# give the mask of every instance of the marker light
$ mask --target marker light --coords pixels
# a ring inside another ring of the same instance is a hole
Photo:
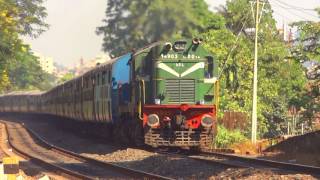
[[[160,105],[161,104],[161,100],[160,99],[156,99],[154,100],[155,104]]]
[[[203,99],[199,101],[200,106],[201,105],[204,105],[205,103],[205,101]]]

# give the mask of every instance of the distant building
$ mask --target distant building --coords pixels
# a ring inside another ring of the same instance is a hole
[[[296,31],[295,29],[289,26],[284,22],[283,23],[282,28],[278,29],[279,34],[281,35],[283,40],[291,45],[292,41],[294,40],[295,36],[294,32]]]
[[[64,66],[55,62],[54,61],[55,70],[54,75],[59,78],[61,78],[66,74],[70,73],[70,70]]]
[[[55,70],[55,65],[54,67],[53,59],[52,57],[48,57],[41,55],[37,53],[35,53],[35,56],[39,57],[38,58],[39,63],[42,69],[43,70],[48,73],[50,74],[54,74]]]
[[[99,65],[100,64],[104,63],[110,60],[110,57],[106,54],[101,54],[90,60],[84,60],[82,57],[79,61],[75,66],[74,70],[73,70],[76,76],[81,75],[86,72],[92,68],[93,68]]]

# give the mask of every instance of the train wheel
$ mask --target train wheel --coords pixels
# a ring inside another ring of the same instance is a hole
[[[120,127],[120,132],[119,130],[121,138],[120,142],[121,141],[123,145],[129,145],[130,143],[130,136],[129,132],[130,128],[129,129],[129,124],[126,120]]]
[[[121,142],[121,136],[120,132],[121,130],[119,125],[114,125],[113,128],[113,141],[118,144],[121,144],[122,140]]]

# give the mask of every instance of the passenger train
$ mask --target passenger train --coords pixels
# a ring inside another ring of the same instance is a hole
[[[217,98],[216,89],[218,61],[203,48],[202,39],[196,38],[185,40],[176,40],[157,42],[138,50],[126,54],[99,65],[80,76],[57,86],[47,92],[27,93],[8,93],[0,96],[0,112],[14,112],[37,113],[54,115],[71,119],[74,123],[84,122],[107,126],[105,133],[111,133],[118,141],[125,140],[139,145],[144,144],[156,147],[161,146],[188,147],[206,147],[213,143],[216,130],[216,102]]]

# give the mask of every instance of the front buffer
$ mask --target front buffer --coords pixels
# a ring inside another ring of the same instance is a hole
[[[145,144],[155,147],[162,146],[185,147],[199,147],[204,148],[209,146],[212,144],[216,130],[216,115],[215,106],[203,105],[194,105],[183,104],[179,105],[145,105],[144,108],[143,120]]]

